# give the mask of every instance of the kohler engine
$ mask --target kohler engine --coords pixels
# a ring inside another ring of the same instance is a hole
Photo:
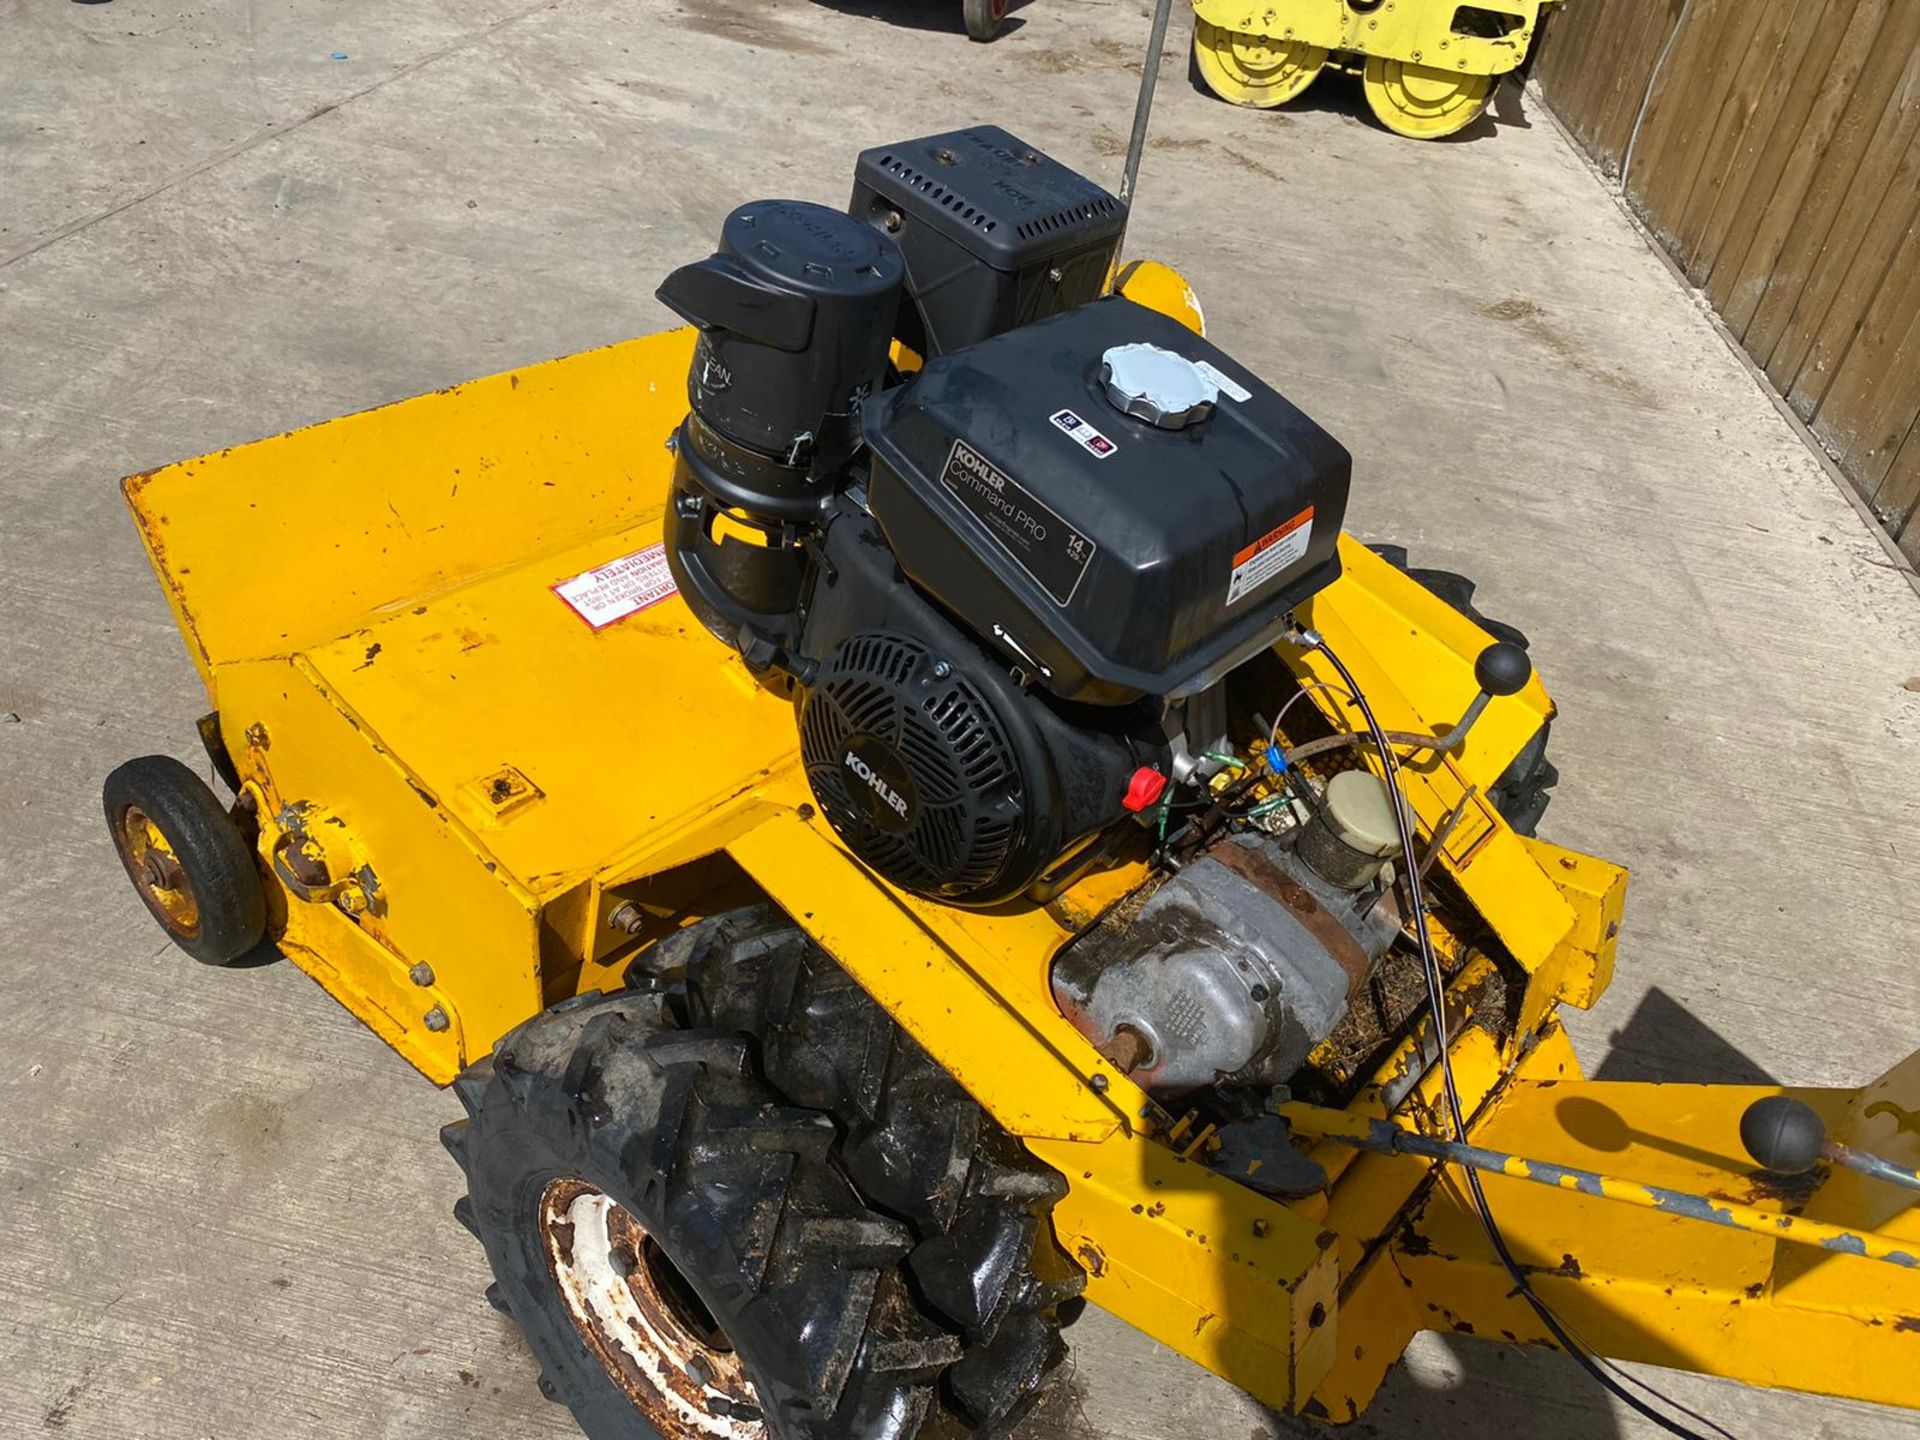
[[[667,554],[686,601],[750,666],[796,697],[803,763],[822,811],[854,854],[895,886],[953,904],[983,907],[1050,892],[1117,847],[1166,834],[1168,816],[1207,805],[1229,729],[1224,681],[1283,634],[1292,608],[1334,579],[1351,467],[1347,451],[1279,394],[1173,319],[1103,292],[1126,216],[1115,198],[997,128],[983,127],[870,151],[860,158],[851,215],[799,201],[757,201],[728,217],[717,254],[672,274],[659,296],[700,329],[678,454]],[[1061,1002],[1101,1045],[1130,1047],[1141,1075],[1170,1089],[1286,1073],[1331,1026],[1400,922],[1378,884],[1384,792],[1363,774],[1286,838],[1240,829],[1159,888],[1118,950],[1061,971]],[[896,338],[924,364],[904,377],[894,366]]]

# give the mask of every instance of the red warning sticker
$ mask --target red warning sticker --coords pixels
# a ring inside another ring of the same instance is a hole
[[[650,607],[678,592],[667,564],[663,544],[655,544],[550,587],[553,592],[596,631]]]
[[[1310,506],[1301,512],[1234,554],[1226,602],[1230,606],[1291,566],[1304,556],[1310,546],[1315,508]]]

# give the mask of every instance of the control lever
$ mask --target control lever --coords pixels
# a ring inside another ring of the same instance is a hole
[[[1533,676],[1532,663],[1525,649],[1511,642],[1499,641],[1486,647],[1475,660],[1474,674],[1480,690],[1460,720],[1451,730],[1427,743],[1435,751],[1446,752],[1456,748],[1465,738],[1493,698],[1513,695],[1524,689]]]

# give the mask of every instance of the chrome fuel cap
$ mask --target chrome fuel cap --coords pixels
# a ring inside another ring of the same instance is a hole
[[[1118,410],[1162,429],[1177,430],[1206,419],[1218,401],[1218,388],[1194,362],[1170,350],[1147,343],[1132,343],[1108,349],[1103,356],[1101,375],[1108,401]]]

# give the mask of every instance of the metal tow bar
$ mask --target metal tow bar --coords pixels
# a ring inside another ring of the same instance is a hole
[[[1736,1201],[1700,1195],[1479,1146],[1429,1137],[1382,1119],[1370,1119],[1296,1102],[1274,1107],[1297,1133],[1339,1142],[1378,1153],[1417,1156],[1838,1253],[1852,1254],[1907,1268],[1920,1269],[1920,1258],[1906,1242],[1871,1231],[1856,1231],[1815,1219],[1766,1210]],[[1920,1190],[1920,1173],[1827,1139],[1821,1122],[1811,1109],[1784,1096],[1756,1102],[1743,1120],[1742,1135],[1762,1167],[1776,1174],[1806,1173],[1821,1157],[1906,1188]]]

